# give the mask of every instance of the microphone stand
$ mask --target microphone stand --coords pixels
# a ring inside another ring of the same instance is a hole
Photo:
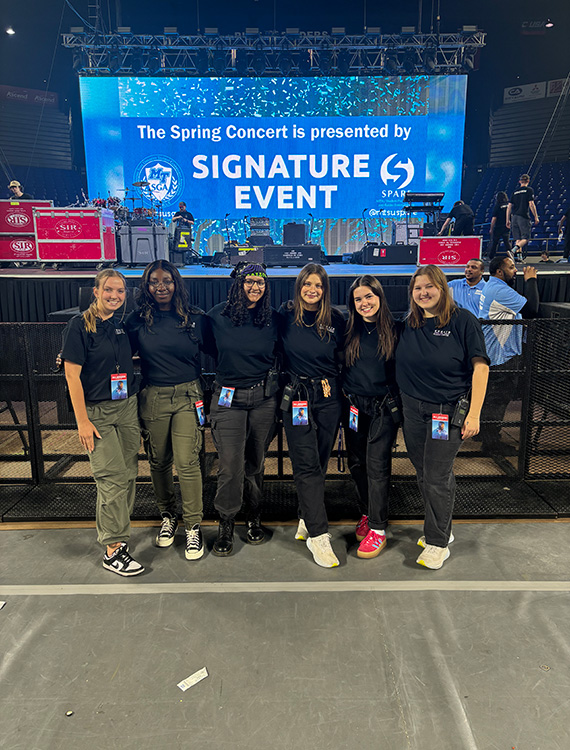
[[[367,224],[365,216],[365,214],[368,210],[366,207],[362,212],[362,219],[364,227],[365,237],[366,242],[364,243],[367,245],[369,244],[369,240],[367,228]]]
[[[312,244],[312,239],[314,223],[314,218],[312,214],[313,213],[308,213],[308,214],[311,218],[309,236],[309,243],[307,244]]]

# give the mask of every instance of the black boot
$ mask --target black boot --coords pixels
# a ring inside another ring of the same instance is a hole
[[[222,518],[219,523],[218,534],[217,538],[213,546],[213,554],[217,556],[226,556],[230,555],[233,549],[234,523],[233,519],[224,520]]]
[[[260,516],[258,515],[251,518],[246,522],[246,541],[250,544],[255,545],[263,543],[265,539],[265,532],[261,525]]]

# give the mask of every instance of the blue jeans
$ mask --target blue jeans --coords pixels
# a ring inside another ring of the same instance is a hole
[[[425,510],[424,532],[427,544],[443,547],[447,546],[451,530],[456,484],[453,472],[453,464],[462,442],[461,428],[449,426],[449,437],[448,441],[432,439],[432,413],[447,414],[451,419],[456,403],[433,403],[420,401],[402,393],[403,411],[403,429],[408,455],[415,469],[419,488],[424,502]]]

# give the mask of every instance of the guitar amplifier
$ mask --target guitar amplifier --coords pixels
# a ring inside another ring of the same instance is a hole
[[[238,246],[232,246],[230,249],[230,262],[232,266],[234,266],[241,262],[252,263],[264,263],[264,247]]]
[[[286,223],[283,228],[283,245],[303,245],[305,242],[305,236],[306,228],[304,223]]]
[[[267,266],[276,266],[301,267],[309,263],[322,263],[322,249],[320,245],[284,245],[282,246],[270,246],[264,248],[264,261]]]
[[[376,243],[367,243],[358,254],[362,257],[359,261],[362,265],[417,265],[418,247],[415,245],[406,245],[402,244],[388,245],[379,245]]]

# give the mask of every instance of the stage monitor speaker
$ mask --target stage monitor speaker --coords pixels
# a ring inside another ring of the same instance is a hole
[[[229,247],[230,253],[230,261],[232,266],[234,266],[241,262],[252,263],[258,264],[264,262],[264,247],[234,246]]]
[[[540,302],[540,316],[546,318],[570,318],[570,303],[552,302]]]
[[[390,245],[379,245],[376,243],[367,243],[359,253],[362,259],[358,261],[363,265],[417,265],[418,246],[414,245],[406,245],[402,244]]]
[[[278,266],[301,267],[310,262],[318,263],[322,263],[322,249],[320,245],[305,245],[289,246],[283,245],[283,246],[264,247],[264,261],[267,266]]]
[[[305,234],[306,230],[304,223],[286,223],[283,228],[283,245],[301,245],[305,244],[306,238]]]
[[[438,230],[437,224],[433,222],[425,222],[423,226],[422,236],[426,237],[437,236]]]

